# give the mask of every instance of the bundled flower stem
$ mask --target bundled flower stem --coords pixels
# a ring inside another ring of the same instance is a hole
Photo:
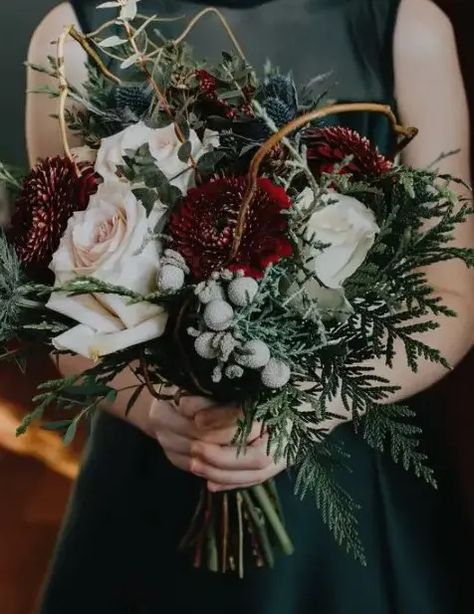
[[[203,483],[200,500],[188,531],[181,543],[180,548],[185,552],[191,553],[193,564],[197,569],[203,567],[211,571],[224,573],[228,571],[236,573],[242,579],[245,574],[245,561],[254,563],[257,567],[273,567],[275,562],[275,552],[281,552],[290,556],[294,549],[285,527],[281,510],[274,498],[276,486],[272,480],[262,485],[252,487],[248,489],[219,494],[210,494]]]

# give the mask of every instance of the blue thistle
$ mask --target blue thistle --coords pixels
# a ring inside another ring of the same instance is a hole
[[[127,85],[115,87],[114,95],[116,108],[122,112],[130,112],[138,118],[144,117],[149,111],[152,101],[152,95],[150,90],[147,86],[132,84],[134,85]]]
[[[288,76],[277,74],[269,77],[262,83],[256,94],[256,99],[266,112],[268,116],[275,124],[278,129],[295,119],[298,113],[298,97],[296,87],[292,78]],[[240,129],[239,132],[248,138],[252,138],[256,141],[262,141],[266,139],[271,135],[271,131],[263,119],[255,119],[245,123],[244,130]]]

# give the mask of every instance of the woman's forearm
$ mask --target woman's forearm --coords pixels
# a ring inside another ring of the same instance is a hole
[[[418,339],[430,347],[439,351],[442,357],[447,361],[451,368],[455,367],[469,351],[474,343],[474,311],[468,307],[473,304],[474,298],[469,302],[466,298],[449,293],[438,292],[442,302],[456,313],[456,317],[448,318],[444,316],[434,317],[428,319],[439,324],[438,328],[419,335]],[[385,379],[393,385],[400,388],[380,402],[385,404],[402,402],[429,388],[449,373],[445,366],[420,358],[418,368],[416,372],[409,366],[403,342],[398,339],[394,345],[394,359],[391,367],[387,365],[384,358],[368,360],[362,365],[373,368],[375,374]],[[341,399],[336,397],[327,409],[341,417],[328,419],[321,426],[330,431],[340,424],[350,421],[352,417],[345,407]]]
[[[125,369],[113,380],[112,385],[118,392],[116,400],[113,404],[108,403],[101,406],[102,410],[135,426],[148,434],[149,432],[147,416],[152,403],[152,397],[148,390],[144,389],[128,415],[126,411],[129,400],[135,389],[140,383],[130,369]],[[61,374],[64,377],[80,373],[91,367],[92,361],[80,356],[64,355],[60,357],[59,363],[55,362],[58,366]]]

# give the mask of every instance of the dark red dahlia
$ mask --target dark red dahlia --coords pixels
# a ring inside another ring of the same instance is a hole
[[[62,235],[73,212],[86,209],[90,196],[97,191],[97,180],[92,168],[87,166],[81,170],[81,174],[78,178],[75,164],[65,156],[46,159],[38,163],[24,181],[21,193],[17,201],[8,233],[10,241],[14,245],[19,258],[23,263],[36,267],[46,267],[59,244]]]
[[[215,271],[227,268],[234,270],[243,270],[245,274],[258,279],[262,276],[266,267],[292,254],[292,247],[286,233],[288,225],[286,217],[281,213],[292,205],[284,189],[275,185],[268,179],[262,178],[258,179],[258,188],[247,215],[247,221],[239,250],[235,258],[231,262],[231,252],[238,215],[244,196],[248,181],[246,177],[220,179],[190,190],[179,208],[171,217],[169,230],[172,237],[172,247],[185,258],[196,280],[206,279]]]
[[[319,129],[309,129],[304,132],[304,139],[307,145],[307,154],[310,165],[314,173],[318,176],[323,173],[333,173],[336,164],[340,164],[351,155],[352,159],[340,172],[353,174],[355,179],[382,174],[392,169],[392,162],[385,158],[369,140],[353,130],[343,127],[328,127]]]

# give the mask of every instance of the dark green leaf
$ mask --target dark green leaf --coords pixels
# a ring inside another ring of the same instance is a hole
[[[219,161],[225,156],[224,152],[216,150],[203,154],[199,159],[197,165],[197,169],[199,173],[207,175],[213,173]]]
[[[190,141],[186,141],[186,142],[182,144],[178,151],[178,159],[184,163],[187,163],[191,155],[192,147],[191,143]]]
[[[240,90],[233,90],[229,91],[225,91],[221,93],[219,93],[219,98],[223,100],[226,100],[230,102],[237,102],[242,101],[242,94]]]
[[[118,394],[116,389],[111,388],[107,393],[104,400],[112,404],[116,401],[117,395]]]
[[[157,200],[157,194],[155,190],[144,188],[138,188],[133,190],[133,193],[136,197],[144,206],[148,214],[151,212]]]
[[[78,420],[76,417],[71,423],[67,429],[63,439],[64,444],[67,446],[71,444],[77,432],[78,424]]]
[[[79,398],[98,397],[105,396],[113,389],[99,382],[89,381],[74,386],[68,387],[63,388],[62,393],[63,395],[68,397]]]
[[[160,90],[162,92],[166,92],[170,85],[174,67],[172,65],[164,66],[163,67],[163,63],[156,63],[152,73],[154,81]]]
[[[153,114],[151,118],[146,121],[147,126],[153,128],[153,129],[164,128],[170,125],[170,120],[169,116],[160,109],[159,105],[157,105]]]
[[[116,167],[117,173],[118,175],[123,177],[129,181],[132,182],[136,179],[136,174],[135,169],[125,165],[119,165]]]
[[[179,132],[181,132],[181,134],[187,142],[188,138],[189,140],[190,133],[190,129],[189,124],[186,118],[180,117],[182,118],[176,118],[175,123],[175,130],[178,137],[181,138]]]
[[[167,179],[163,172],[158,169],[155,165],[142,169],[141,174],[146,186],[149,188],[159,188],[163,184],[167,183]]]
[[[138,399],[145,387],[145,384],[142,384],[135,389],[128,402],[126,408],[125,415],[128,416],[128,415],[137,401]]]
[[[49,422],[44,423],[40,426],[45,430],[54,431],[62,431],[66,429],[70,426],[73,421],[71,420],[57,420],[59,421]]]
[[[173,206],[182,198],[182,194],[180,189],[174,186],[169,183],[163,183],[159,189],[159,196],[162,203],[169,206]]]

